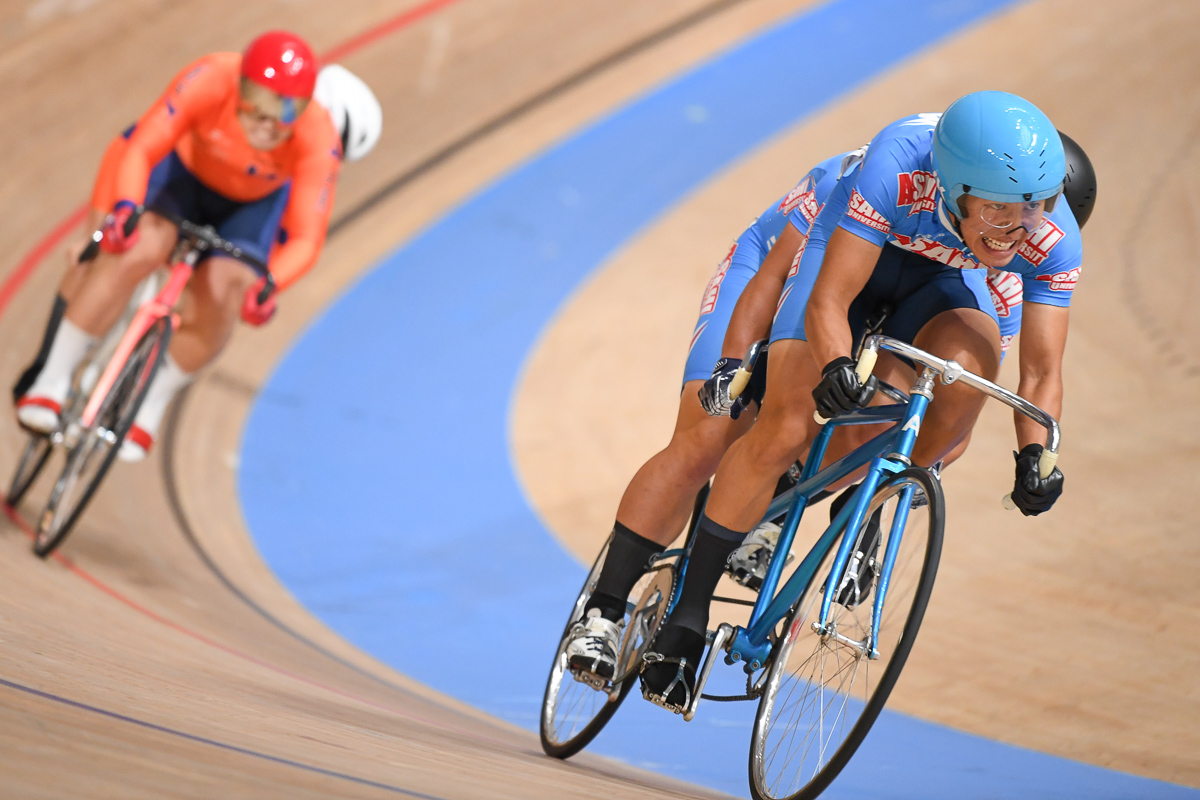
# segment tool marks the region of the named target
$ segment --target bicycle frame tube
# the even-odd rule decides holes
[[[864,522],[867,509],[885,471],[892,471],[906,466],[914,446],[921,422],[930,400],[923,395],[914,392],[909,402],[906,421],[897,433],[894,455],[902,458],[900,462],[892,461],[891,456],[876,458],[856,493],[853,503],[854,510],[847,525],[846,531],[857,531]],[[826,630],[830,608],[841,586],[845,568],[854,544],[854,537],[848,535],[843,537],[833,564],[822,601],[819,622],[821,633]]]
[[[888,536],[884,559],[881,569],[873,606],[872,616],[871,637],[869,648],[869,657],[873,659],[878,657],[877,643],[879,638],[879,631],[883,606],[899,546],[911,507],[911,503],[915,488],[909,484],[901,492],[897,500],[898,504],[891,529]]]
[[[792,490],[773,500],[764,519],[772,519],[788,507],[788,516],[775,550],[779,557],[772,557],[747,629],[747,638],[754,647],[760,647],[778,620],[786,613],[807,584],[819,561],[809,564],[809,556],[804,560],[776,598],[775,590],[809,496],[846,477],[894,447],[899,425],[894,425],[833,464],[816,473],[834,428],[843,424],[861,424],[891,421],[899,422],[909,410],[905,405],[891,405],[867,409],[827,423],[812,446],[799,484]],[[824,553],[829,539],[840,530],[836,518],[812,552]],[[843,526],[851,508],[848,504],[838,516]]]
[[[87,429],[93,426],[101,404],[111,389],[122,368],[142,336],[158,319],[170,315],[177,301],[194,270],[199,254],[196,250],[190,250],[187,255],[172,266],[170,277],[156,297],[139,307],[129,327],[114,352],[92,392],[80,420],[82,426]]]

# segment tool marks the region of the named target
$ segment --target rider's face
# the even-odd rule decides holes
[[[295,122],[308,104],[308,100],[296,98],[286,98],[243,78],[240,85],[240,96],[237,109],[238,120],[248,143],[255,149],[268,151],[280,146],[292,135]]]
[[[1017,203],[1001,203],[966,194],[962,199],[965,213],[960,225],[963,240],[984,266],[1002,269],[1010,263],[1029,234],[1042,223],[1045,201]]]

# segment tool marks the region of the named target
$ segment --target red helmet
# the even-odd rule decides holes
[[[243,54],[241,69],[242,76],[284,97],[311,99],[319,70],[316,59],[309,45],[297,35],[284,31],[270,31],[261,35],[249,44]]]

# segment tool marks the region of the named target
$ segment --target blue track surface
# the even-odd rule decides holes
[[[385,259],[314,323],[281,363],[250,414],[241,458],[240,491],[246,518],[265,559],[300,602],[352,643],[418,680],[500,717],[535,729],[545,675],[565,614],[585,574],[530,510],[513,473],[507,438],[509,406],[522,363],[544,325],[570,293],[617,249],[717,173],[768,139],[922,48],[1012,4],[1012,0],[836,0],[785,22],[620,109],[506,175]],[[1025,798],[1200,797],[1200,793],[1025,751],[886,712],[858,755],[827,796]],[[689,726],[632,697],[591,749],[737,795],[744,795],[751,704],[707,704]],[[796,176],[827,153],[801,153],[787,169]]]

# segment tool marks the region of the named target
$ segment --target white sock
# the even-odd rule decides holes
[[[178,392],[192,381],[194,373],[185,373],[168,352],[163,364],[159,368],[149,388],[143,403],[135,419],[135,424],[144,430],[152,437],[156,437],[157,431],[171,401]]]
[[[72,376],[75,369],[99,338],[87,333],[68,319],[62,318],[45,364],[38,377],[27,393],[28,396],[48,397],[60,403],[64,401],[70,389]]]

